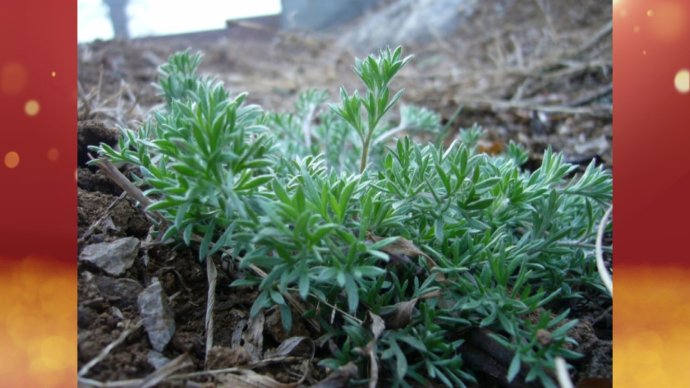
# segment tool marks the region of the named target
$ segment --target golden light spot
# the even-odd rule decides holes
[[[654,18],[650,20],[649,24],[650,30],[656,38],[665,41],[671,41],[686,36],[689,19],[688,10],[678,2],[659,2],[655,7],[653,14]]]
[[[674,79],[674,83],[676,90],[680,93],[685,94],[690,92],[690,71],[686,69],[680,69],[676,74]]]
[[[686,382],[690,380],[690,371],[687,367],[688,348],[690,350],[690,335],[685,324],[690,313],[690,303],[687,298],[690,288],[690,270],[682,268],[633,267],[620,269],[617,275],[617,286],[614,327],[616,338],[613,354],[617,354],[614,376],[617,385],[629,387],[657,386],[661,387],[686,386]]]
[[[74,267],[54,264],[54,259],[27,257],[20,262],[0,257],[0,261],[3,265],[0,275],[0,291],[3,296],[0,300],[0,308],[4,313],[0,315],[0,340],[4,351],[0,356],[0,376],[2,376],[2,386],[44,386],[49,387],[76,386],[75,371],[77,367],[77,333],[75,329],[77,318],[74,306],[77,300],[77,275]]]
[[[9,95],[14,95],[19,93],[25,88],[27,80],[27,71],[21,64],[12,62],[4,65],[0,71],[0,90]]]
[[[654,11],[650,9],[650,11],[649,9],[646,13],[646,15],[649,17],[653,17],[654,15]]]
[[[621,0],[612,0],[612,5],[615,6],[620,3]]]
[[[53,147],[51,147],[48,151],[47,156],[49,160],[49,161],[53,162],[58,160],[59,156],[59,151],[57,148]]]
[[[11,152],[6,153],[4,159],[4,163],[6,167],[12,169],[17,167],[20,161],[20,158],[18,153],[13,151],[9,151]]]
[[[72,364],[71,360],[67,357],[75,346],[69,342],[66,338],[58,336],[50,336],[41,341],[40,346],[36,360],[42,368],[54,371],[69,368]]]
[[[40,104],[35,100],[31,99],[26,102],[24,107],[25,113],[29,116],[34,116],[38,114],[40,110]]]

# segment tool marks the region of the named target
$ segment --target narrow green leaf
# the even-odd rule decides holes
[[[521,363],[520,357],[520,353],[516,352],[515,356],[512,358],[508,371],[507,378],[508,382],[512,382],[519,372]]]

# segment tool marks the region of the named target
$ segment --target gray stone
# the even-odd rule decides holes
[[[152,366],[156,369],[158,369],[167,364],[170,360],[161,353],[153,350],[150,350],[147,355],[147,359],[150,365]]]
[[[152,347],[158,352],[162,352],[175,333],[176,328],[173,313],[168,299],[158,281],[155,277],[152,284],[139,294],[138,299],[139,312],[142,318],[143,325],[148,335]]]
[[[137,301],[137,297],[143,289],[143,286],[138,282],[132,279],[124,278],[114,278],[107,276],[95,276],[95,283],[100,294],[111,303],[122,308],[134,305]]]
[[[96,266],[111,275],[116,276],[120,275],[132,266],[137,256],[140,243],[138,239],[131,237],[126,237],[110,242],[94,244],[86,246],[82,251],[79,257],[80,261],[88,262]]]

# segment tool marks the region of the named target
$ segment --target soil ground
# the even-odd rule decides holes
[[[220,77],[232,92],[249,91],[249,101],[270,110],[290,110],[298,91],[313,87],[329,89],[332,97],[343,83],[350,90],[358,86],[351,69],[354,57],[368,54],[335,44],[335,37],[281,32],[257,39],[234,40],[224,33],[204,34],[144,40],[96,42],[80,46],[79,71],[80,82],[78,200],[79,247],[129,236],[142,241],[137,260],[124,274],[115,277],[84,263],[79,264],[78,344],[80,369],[96,358],[98,362],[82,377],[93,384],[145,378],[155,372],[156,359],[173,360],[186,353],[189,363],[175,373],[203,371],[205,348],[204,322],[207,293],[206,272],[190,248],[155,245],[148,237],[149,222],[132,200],[95,168],[86,166],[88,146],[106,142],[114,144],[118,135],[116,126],[137,127],[151,109],[161,102],[152,84],[156,79],[156,70],[174,51],[190,47],[205,54],[200,71]],[[576,6],[564,1],[503,1],[505,8],[499,13],[483,1],[474,17],[448,36],[421,43],[405,44],[405,49],[416,56],[396,82],[407,90],[402,100],[438,111],[449,128],[468,127],[477,122],[487,131],[482,143],[486,152],[498,152],[511,139],[529,148],[531,155],[529,166],[539,166],[541,152],[548,146],[564,153],[570,162],[585,166],[593,159],[611,169],[611,8],[598,1],[583,1]],[[580,349],[586,357],[575,365],[573,377],[584,385],[611,382],[611,300],[592,293],[571,306],[571,317],[580,319]],[[246,332],[249,310],[257,293],[250,289],[231,289],[225,286],[237,277],[232,267],[220,262],[215,310],[215,345],[219,346],[214,366],[226,368],[242,364],[247,355],[229,351]],[[153,351],[144,329],[135,324],[140,319],[135,296],[156,277],[168,296],[174,296],[171,305],[176,326],[174,337],[161,354]],[[267,311],[263,329],[263,348],[277,347],[289,335],[283,331],[276,311]],[[256,371],[283,382],[293,382],[297,364],[280,363]],[[314,384],[327,376],[315,364],[328,349],[318,349],[305,385]],[[310,337],[310,329],[297,319],[291,335]],[[99,356],[114,340],[118,343],[103,359]],[[486,386],[501,384],[486,375]],[[212,378],[196,377],[197,385]],[[448,142],[456,135],[450,132]]]

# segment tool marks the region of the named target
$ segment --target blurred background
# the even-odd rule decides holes
[[[78,42],[86,42],[98,39],[108,40],[114,38],[155,36],[224,28],[226,19],[235,19],[268,15],[277,15],[281,13],[281,0],[237,1],[220,2],[211,0],[196,0],[191,8],[188,2],[171,2],[163,0],[79,0],[78,5]]]
[[[201,71],[219,77],[232,92],[249,91],[251,103],[258,103],[268,110],[289,111],[299,91],[311,88],[327,89],[333,97],[342,84],[351,90],[360,86],[352,71],[354,57],[363,57],[380,48],[402,46],[416,57],[397,79],[398,85],[407,88],[402,103],[424,106],[438,112],[444,125],[454,128],[481,125],[486,130],[485,149],[500,153],[505,142],[512,139],[533,151],[531,163],[538,166],[541,153],[549,145],[564,153],[571,163],[585,164],[594,159],[611,167],[612,68],[611,43],[612,4],[595,0],[585,0],[575,5],[565,0],[497,0],[486,2],[475,0],[357,0],[343,1],[287,0],[167,2],[163,0],[79,0],[78,5],[79,75],[81,100],[80,119],[97,118],[109,124],[137,126],[149,108],[160,102],[151,84],[156,80],[156,69],[175,51],[190,48],[205,53]]]

